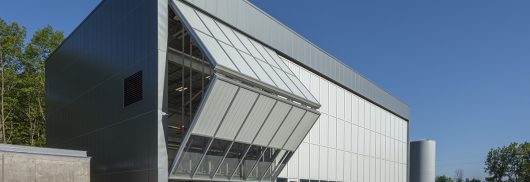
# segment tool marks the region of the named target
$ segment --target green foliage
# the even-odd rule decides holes
[[[474,178],[472,179],[466,178],[465,182],[481,182],[481,180]]]
[[[437,176],[435,180],[435,182],[453,182],[455,181],[451,178],[444,175],[442,176]]]
[[[46,144],[45,129],[45,114],[46,110],[44,101],[45,95],[44,87],[45,79],[45,68],[44,63],[46,59],[60,44],[64,40],[64,36],[62,32],[56,31],[50,26],[45,27],[35,32],[30,41],[26,44],[26,28],[15,23],[7,24],[4,20],[0,19],[0,71],[1,75],[0,80],[1,85],[0,90],[0,142],[14,144],[42,146]]]
[[[515,143],[509,145],[489,150],[485,164],[486,165],[485,170],[490,176],[486,178],[486,181],[495,182],[507,181],[508,182],[523,182],[530,181],[530,143],[526,142],[521,144]]]

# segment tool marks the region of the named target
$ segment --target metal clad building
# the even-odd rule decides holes
[[[104,0],[51,56],[46,63],[46,74],[48,146],[84,150],[92,157],[92,180],[97,181],[166,181],[170,180],[231,181],[376,181],[408,182],[408,106],[245,0],[220,0],[216,1],[194,0]]]
[[[434,140],[421,140],[419,141],[412,141],[410,144],[411,157],[410,162],[410,176],[411,174],[410,181],[413,182],[435,182],[435,174],[436,148],[436,144]]]

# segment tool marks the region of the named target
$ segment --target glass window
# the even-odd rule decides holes
[[[245,177],[249,176],[254,166],[258,161],[262,154],[266,149],[265,147],[259,146],[251,146],[242,164],[239,166],[238,171],[232,178],[236,180],[245,179]]]
[[[266,63],[260,60],[257,60],[257,61],[261,66],[264,70],[270,77],[277,86],[281,89],[288,92],[291,92],[287,86],[274,71],[272,67]]]
[[[206,155],[196,171],[194,175],[194,177],[211,177],[219,165],[227,150],[230,146],[231,142],[225,140],[215,139],[208,150],[207,154]]]
[[[207,147],[209,142],[211,139],[207,137],[199,136],[195,135],[191,135],[190,139],[189,140],[184,149],[184,151],[176,170],[175,170],[173,175],[191,177],[191,175],[196,168],[202,157],[206,151],[206,147]]]
[[[273,67],[273,68],[275,71],[283,81],[285,83],[286,83],[289,88],[292,92],[294,94],[303,98],[306,98],[293,82],[291,80],[287,75],[286,73],[282,71],[278,68]]]
[[[179,9],[182,14],[186,17],[187,22],[194,28],[200,31],[209,35],[210,35],[210,33],[207,29],[206,27],[199,18],[193,9],[187,6],[183,5],[178,7],[180,8]]]
[[[268,181],[270,180],[275,169],[277,169],[277,168],[280,164],[281,166],[282,158],[289,152],[285,150],[277,150],[276,154],[274,155],[271,163],[267,170],[265,170],[263,175],[262,176],[262,181]]]
[[[234,48],[224,43],[220,43],[222,47],[226,52],[228,54],[232,61],[240,71],[242,73],[255,79],[259,79],[258,78],[252,69],[240,55],[238,51]]]
[[[221,23],[217,23],[221,29],[227,37],[229,40],[234,46],[236,48],[239,50],[244,51],[246,52],[246,48],[244,46],[240,41],[238,37],[233,33],[232,29]]]
[[[277,86],[276,85],[271,79],[268,75],[258,63],[255,59],[255,58],[244,52],[240,51],[240,53],[246,61],[255,72],[261,81],[262,81],[273,86]]]
[[[270,168],[277,155],[278,154],[279,154],[281,150],[276,149],[272,148],[268,148],[264,153],[263,155],[254,169],[247,179],[248,180],[258,180],[262,177],[263,177],[265,173],[270,173]]]
[[[249,40],[249,38],[240,33],[236,31],[234,31],[234,32],[242,43],[243,43],[251,55],[259,59],[264,60],[264,59],[251,43]]]
[[[206,35],[199,32],[197,34],[199,38],[207,48],[207,49],[215,61],[219,64],[223,66],[234,70],[239,71],[231,61],[219,44],[215,39],[207,35]]]
[[[248,150],[250,146],[249,144],[234,142],[228,152],[225,159],[224,159],[217,172],[215,178],[224,179],[228,179],[236,171],[236,175],[240,175],[236,169],[243,158],[245,154]]]
[[[278,64],[276,62],[263,47],[260,43],[258,43],[255,41],[251,39],[249,39],[251,43],[255,46],[256,50],[261,54],[266,62],[272,66],[277,67],[275,68],[280,68]]]
[[[291,79],[294,83],[306,97],[308,99],[314,102],[318,102],[315,98],[310,92],[307,88],[299,79],[294,76],[290,74],[287,74]]]
[[[266,48],[266,49],[270,54],[275,61],[277,62],[281,69],[288,73],[293,74],[291,70],[289,68],[285,62],[291,62],[291,61],[281,56],[280,56],[270,49]]]
[[[274,171],[272,175],[271,179],[277,178],[277,177],[281,172],[283,169],[287,164],[287,163],[293,155],[293,152],[289,152],[285,153],[281,160],[280,165],[277,166],[276,169],[272,170]]]
[[[206,26],[211,32],[213,35],[213,37],[221,41],[226,43],[230,43],[224,34],[219,28],[214,20],[208,16],[205,15],[199,12],[197,12],[197,13],[202,20]]]

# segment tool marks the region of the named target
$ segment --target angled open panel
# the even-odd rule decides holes
[[[310,92],[294,74],[275,51],[242,33],[178,0],[171,0],[170,5],[168,52],[168,99],[170,115],[168,126],[168,146],[173,147],[167,151],[170,158],[170,179],[192,180],[237,181],[273,181],[298,147],[320,115],[317,109],[321,106]],[[172,119],[173,111],[176,116]],[[171,70],[181,70],[176,72]]]

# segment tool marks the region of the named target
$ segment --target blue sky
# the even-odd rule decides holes
[[[457,0],[435,1],[413,0],[395,1],[389,0],[330,1],[304,0],[252,0],[255,4],[290,27],[403,100],[411,106],[411,139],[435,139],[437,143],[437,173],[453,176],[456,169],[461,168],[468,177],[483,177],[483,162],[489,148],[505,145],[511,142],[519,142],[528,141],[530,137],[530,10],[530,1],[511,1]],[[29,33],[48,24],[69,34],[97,4],[99,0],[68,1],[64,0],[37,1],[33,0],[18,0],[16,1],[0,1],[0,17],[10,22],[16,21],[28,27]]]

